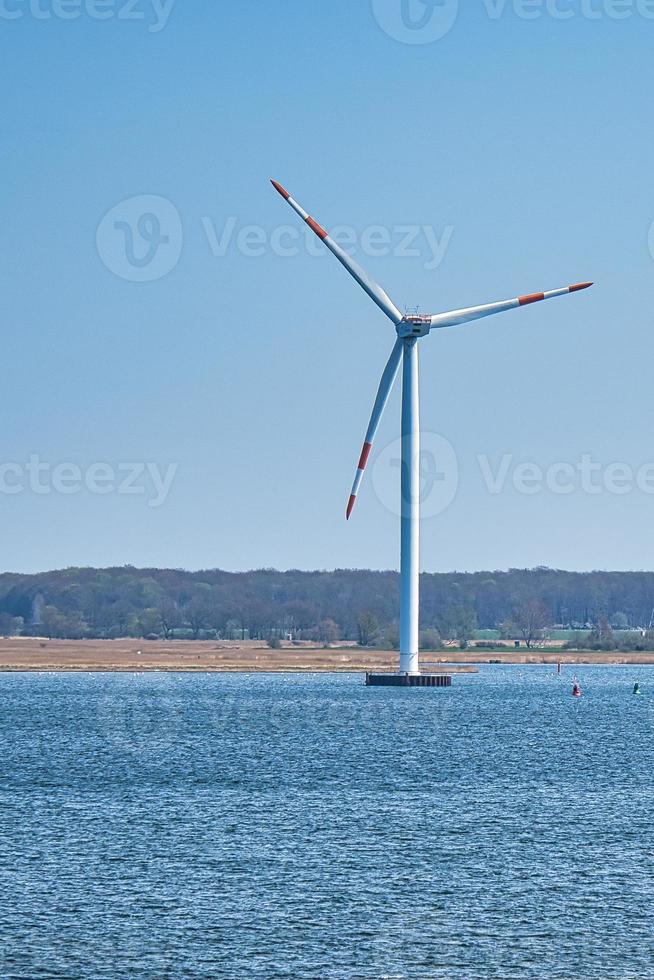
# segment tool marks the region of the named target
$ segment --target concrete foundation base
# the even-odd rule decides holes
[[[368,673],[365,680],[366,686],[393,686],[416,687],[449,687],[452,683],[452,676],[448,674],[430,674],[422,673],[413,675],[396,673]]]

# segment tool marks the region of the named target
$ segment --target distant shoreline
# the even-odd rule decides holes
[[[396,652],[341,646],[325,649],[309,645],[288,646],[275,651],[256,641],[151,641],[127,639],[119,640],[49,640],[34,638],[0,639],[0,672],[122,672],[126,673],[154,671],[176,672],[336,673],[397,670],[398,656]],[[562,663],[562,667],[584,665],[654,665],[654,653],[619,652],[601,653],[590,652],[532,651],[524,649],[505,652],[480,650],[427,652],[421,654],[421,664],[426,671],[452,673],[467,672],[488,664],[537,665]]]

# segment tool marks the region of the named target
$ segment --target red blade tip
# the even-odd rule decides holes
[[[346,519],[349,520],[356,501],[356,496],[351,494],[348,504],[346,514]]]
[[[570,292],[580,291],[589,288],[595,284],[592,282],[586,282],[582,283],[576,284],[570,287]]]
[[[290,197],[289,193],[283,188],[283,186],[276,181],[271,178],[271,183],[278,192],[282,196],[286,199]]]

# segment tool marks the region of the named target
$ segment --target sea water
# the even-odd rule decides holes
[[[4,978],[446,978],[576,978],[654,978],[654,667],[577,667],[583,698],[571,698],[573,668],[495,666],[455,678],[451,689],[364,688],[362,675],[144,674],[0,674],[0,975]],[[639,679],[643,696],[631,694]]]

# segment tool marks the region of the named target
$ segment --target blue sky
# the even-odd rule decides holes
[[[593,290],[427,337],[421,344],[422,426],[437,463],[427,457],[421,566],[428,571],[543,565],[572,568],[651,568],[654,546],[651,363],[654,288],[651,99],[654,4],[625,0],[436,4],[395,0],[224,4],[111,0],[4,0],[0,7],[0,69],[5,97],[0,132],[5,214],[0,230],[3,275],[4,343],[0,517],[3,569],[28,571],[85,563],[244,568],[398,567],[395,441],[399,433],[399,390],[390,401],[353,520],[345,524],[344,510],[379,376],[394,340],[393,327],[334,260],[285,230],[300,223],[267,181],[274,176],[326,227],[345,226],[359,260],[399,304],[436,312],[593,278]]]

